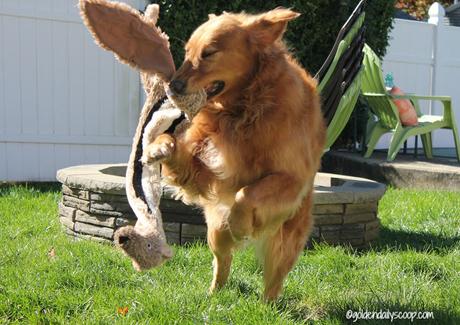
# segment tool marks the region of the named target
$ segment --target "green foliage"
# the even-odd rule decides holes
[[[279,0],[275,1],[255,0],[238,0],[234,1],[214,0],[205,1],[187,0],[155,0],[151,2],[160,3],[160,13],[159,26],[170,36],[171,48],[177,66],[182,62],[184,53],[183,46],[195,28],[207,20],[209,13],[219,14],[223,11],[236,12],[244,11],[250,13],[258,13],[282,6],[290,8],[302,14],[301,16],[289,24],[285,37],[290,47],[304,67],[313,74],[319,69],[330,51],[340,28],[349,16],[359,0],[344,0],[340,1],[332,0]],[[366,10],[367,18],[367,40],[376,53],[383,57],[388,41],[388,33],[391,28],[394,9],[394,1],[382,0],[373,0],[368,2]]]
[[[20,186],[0,187],[0,237],[3,241],[0,256],[0,324],[18,323],[35,324],[253,324],[335,324],[351,323],[346,318],[347,310],[429,311],[434,313],[434,319],[425,320],[422,324],[460,324],[460,275],[458,265],[460,254],[460,216],[458,212],[460,193],[452,192],[405,190],[390,189],[380,201],[379,213],[382,223],[380,238],[371,249],[359,252],[348,248],[319,245],[303,254],[287,279],[282,297],[274,305],[261,302],[262,274],[251,250],[236,252],[228,285],[215,295],[208,295],[207,290],[212,274],[211,264],[212,256],[208,248],[201,244],[175,248],[175,256],[166,264],[156,269],[141,273],[134,271],[129,260],[113,247],[88,241],[73,241],[65,235],[59,223],[57,206],[60,195],[57,187],[38,187],[34,185],[26,187]],[[120,314],[118,308],[126,309],[126,315]],[[420,322],[406,320],[407,325]]]

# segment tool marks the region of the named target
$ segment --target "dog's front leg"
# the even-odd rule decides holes
[[[256,235],[270,227],[276,228],[290,217],[299,207],[303,197],[312,185],[302,181],[294,176],[284,173],[274,173],[263,178],[250,185],[244,187],[238,191],[235,197],[235,201],[228,219],[229,228],[234,238],[239,240]]]

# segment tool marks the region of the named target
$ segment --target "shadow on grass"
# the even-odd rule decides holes
[[[448,250],[460,245],[460,236],[447,237],[445,236],[427,233],[410,232],[401,230],[395,230],[384,227],[381,227],[379,240],[372,245],[373,251],[384,251],[390,249],[400,250],[431,251],[438,252]]]
[[[326,307],[320,308],[316,308],[302,304],[302,301],[297,297],[291,297],[282,299],[274,304],[277,311],[284,314],[294,322],[305,323],[311,323],[320,320],[331,320],[338,321],[343,324],[354,324],[354,317],[359,317],[362,319],[357,319],[357,324],[376,324],[389,323],[391,320],[389,313],[401,313],[397,316],[393,314],[393,318],[400,317],[400,319],[393,319],[393,323],[398,324],[415,324],[421,322],[424,324],[460,324],[460,314],[453,310],[442,310],[437,308],[423,307],[407,304],[402,304],[385,301],[381,301],[377,302],[373,300],[350,302],[338,306],[333,303]],[[359,312],[376,312],[373,316],[369,313],[363,317],[368,317],[367,320],[361,318],[363,313],[359,314]],[[425,312],[431,313],[433,314],[425,314]],[[415,312],[420,314],[412,314]]]
[[[46,193],[51,192],[61,192],[61,184],[57,182],[4,182],[0,182],[0,197],[8,195],[19,188],[22,188],[30,190],[32,192]]]

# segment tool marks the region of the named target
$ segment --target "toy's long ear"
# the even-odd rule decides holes
[[[168,38],[155,25],[156,20],[151,17],[144,17],[136,10],[123,3],[113,2],[102,0],[79,0],[81,15],[83,20],[95,39],[97,44],[103,48],[114,52],[119,60],[135,68],[145,72],[159,74],[164,78],[168,80],[171,78],[175,71],[174,63],[170,52]]]

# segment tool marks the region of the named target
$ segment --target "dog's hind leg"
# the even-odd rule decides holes
[[[232,261],[232,253],[235,243],[232,238],[230,231],[222,226],[215,225],[212,223],[208,222],[208,229],[207,236],[208,244],[214,256],[213,265],[213,279],[209,290],[211,293],[225,285],[229,275]]]
[[[264,241],[261,253],[263,254],[264,278],[265,289],[263,298],[267,301],[271,301],[277,298],[282,290],[283,282],[289,271],[292,269],[300,254],[304,248],[312,227],[313,221],[311,214],[312,200],[312,192],[310,192],[303,201],[301,206],[292,219],[286,221],[276,233],[267,237]]]

